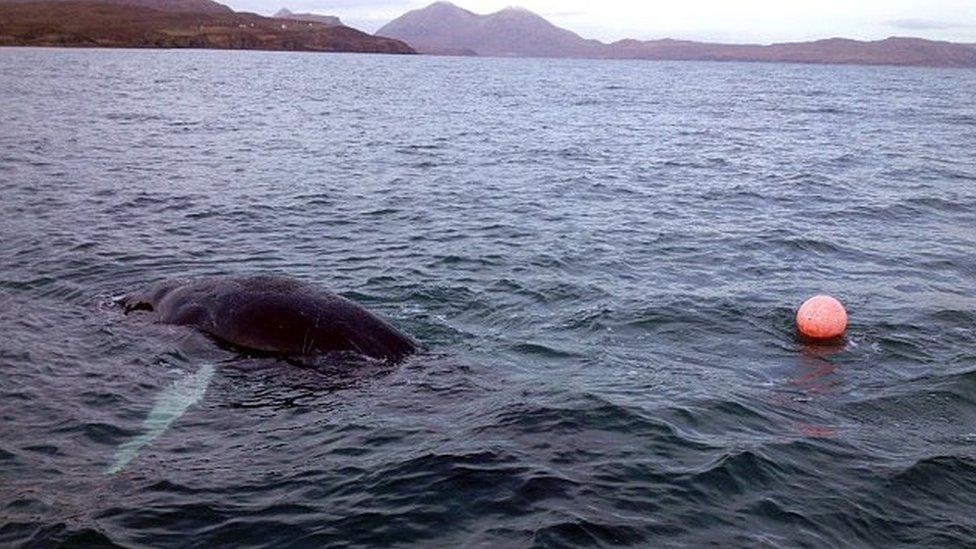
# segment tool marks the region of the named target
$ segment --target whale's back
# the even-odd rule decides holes
[[[128,298],[127,309],[150,309],[158,322],[193,326],[226,343],[251,350],[297,355],[334,351],[355,351],[373,358],[388,360],[399,360],[416,351],[417,347],[411,338],[355,302],[307,283],[284,277],[267,275],[240,277],[211,277],[162,287],[157,286],[139,294],[145,302],[142,306],[138,298]]]

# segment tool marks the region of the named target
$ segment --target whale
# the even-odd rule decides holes
[[[409,336],[355,302],[306,282],[278,275],[244,275],[162,280],[118,299],[126,314],[142,314],[159,323],[192,327],[225,344],[242,350],[288,356],[351,352],[384,362],[397,362],[418,351],[418,344]],[[154,400],[137,435],[117,446],[111,464],[104,470],[107,475],[118,475],[137,458],[140,451],[160,437],[191,408],[202,400],[215,374],[216,364],[208,362],[165,387]]]
[[[310,283],[279,275],[260,274],[256,275],[233,275],[159,281],[121,298],[120,302],[126,314],[139,313],[148,314],[154,322],[193,327],[218,341],[243,350],[285,355],[308,355],[348,351],[381,361],[397,362],[418,351],[418,345],[411,337],[357,303]]]

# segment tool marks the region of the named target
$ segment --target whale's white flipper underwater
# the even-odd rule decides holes
[[[157,397],[154,404],[142,426],[143,433],[119,446],[116,450],[113,465],[106,470],[106,474],[111,475],[119,472],[134,459],[142,447],[152,442],[166,431],[172,423],[182,416],[188,408],[202,399],[215,371],[215,365],[207,363],[195,372],[177,380]]]

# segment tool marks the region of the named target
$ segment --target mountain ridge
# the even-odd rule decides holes
[[[477,55],[511,57],[563,57],[609,59],[679,60],[886,65],[976,68],[976,49],[973,45],[916,38],[892,36],[881,40],[866,41],[838,37],[802,42],[787,42],[767,44],[728,44],[669,39],[641,40],[627,38],[608,43],[585,38],[569,30],[561,28],[525,8],[511,7],[483,16],[444,0],[410,11],[381,27],[375,34],[404,41],[421,53],[438,54],[463,50]]]
[[[445,1],[438,1],[424,8],[410,11],[380,28],[375,35],[399,39],[411,45],[421,53],[429,53],[445,50],[470,50],[480,55],[503,56],[575,57],[588,55],[602,44],[597,41],[584,39],[574,32],[556,26],[540,16],[524,8],[509,7],[490,14],[480,15]]]

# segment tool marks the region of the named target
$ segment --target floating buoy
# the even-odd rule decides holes
[[[796,322],[799,333],[804,337],[815,340],[827,340],[837,338],[844,334],[847,326],[847,313],[842,304],[835,298],[825,295],[818,295],[807,300],[799,309],[796,315]]]

